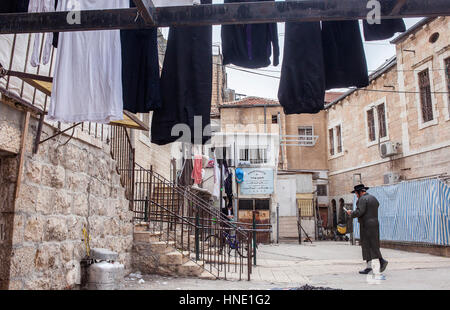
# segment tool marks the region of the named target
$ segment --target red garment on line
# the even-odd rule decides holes
[[[194,179],[194,184],[196,184],[198,185],[202,183],[202,175],[203,157],[200,155],[195,155],[194,158],[194,165],[192,173],[192,179]]]

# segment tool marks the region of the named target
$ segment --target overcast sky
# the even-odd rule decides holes
[[[236,93],[245,95],[262,97],[266,98],[277,99],[277,95],[279,83],[279,79],[275,78],[267,77],[240,71],[228,67],[226,68],[228,79],[228,88],[234,89]],[[376,69],[395,54],[395,46],[389,43],[390,39],[385,41],[380,41],[364,42],[364,46],[368,65],[369,73]],[[278,23],[279,42],[281,54],[280,65],[276,67],[271,66],[255,70],[243,69],[267,75],[276,76],[280,76],[279,72],[281,69],[282,58],[284,46],[284,23]],[[220,26],[213,26],[213,44],[221,46]],[[420,18],[414,18],[410,19],[405,19],[406,26],[409,28],[420,20]],[[164,29],[163,33],[167,39],[168,29]],[[213,3],[223,3],[223,0],[213,0]],[[215,55],[218,51],[217,47],[213,47]]]

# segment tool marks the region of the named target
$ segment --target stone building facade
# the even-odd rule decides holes
[[[111,157],[108,143],[88,135],[77,127],[72,139],[66,134],[40,145],[39,152],[33,156],[32,149],[37,130],[38,120],[31,116],[28,136],[25,146],[22,176],[18,175],[19,157],[17,153],[22,134],[24,113],[0,102],[2,133],[15,132],[20,137],[8,146],[3,145],[0,160],[0,223],[1,227],[0,250],[0,287],[12,289],[75,289],[80,283],[80,261],[86,254],[84,227],[90,236],[90,247],[104,247],[118,252],[120,262],[124,263],[128,272],[131,267],[131,253],[133,238],[133,214],[129,209],[129,204],[116,169],[116,163]],[[42,137],[49,137],[55,133],[55,128],[44,123]],[[19,190],[16,195],[17,181],[21,179]]]
[[[364,90],[351,91],[329,105],[327,111],[328,146],[327,153],[329,169],[331,202],[335,204],[340,202],[349,203],[353,202],[353,195],[349,194],[355,183],[364,183],[368,186],[378,186],[392,182],[437,176],[450,173],[450,141],[449,96],[450,82],[449,78],[450,58],[450,26],[449,19],[445,17],[425,19],[391,42],[396,45],[396,55],[372,75],[370,85]],[[397,152],[388,157],[382,156],[380,147],[384,142],[398,147]]]

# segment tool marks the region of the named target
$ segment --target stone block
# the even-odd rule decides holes
[[[88,220],[89,222],[90,234],[93,239],[96,238],[104,238],[105,236],[105,226],[104,219],[103,217],[95,216],[90,216]]]
[[[67,264],[69,262],[73,261],[74,257],[74,248],[75,246],[73,242],[69,241],[68,242],[64,242],[60,244],[60,249],[62,262],[63,264]]]
[[[86,150],[81,149],[74,145],[69,144],[65,147],[59,152],[59,161],[63,167],[74,172],[87,172],[88,168],[88,155]]]
[[[66,186],[70,191],[82,193],[86,193],[88,189],[90,182],[89,178],[83,174],[79,173],[77,173],[67,172],[67,181]]]
[[[55,214],[57,211],[53,204],[54,189],[47,188],[43,187],[41,187],[38,192],[37,199],[37,201],[35,210],[39,213],[45,215]]]
[[[41,183],[46,186],[55,188],[60,189],[64,187],[65,181],[65,169],[60,166],[43,165],[42,170]]]
[[[66,240],[68,233],[67,225],[65,219],[60,217],[51,217],[47,219],[45,235],[45,240],[48,241],[62,241]]]
[[[56,269],[61,268],[61,250],[59,244],[53,244],[45,243],[40,245],[36,252],[34,259],[34,265],[36,270],[45,271],[51,269]]]
[[[42,242],[44,234],[44,226],[46,221],[43,217],[36,215],[34,215],[29,217],[28,216],[25,226],[24,240],[27,242],[31,241],[32,242]]]
[[[22,183],[22,184],[19,191],[19,196],[17,200],[16,199],[15,208],[16,212],[20,212],[31,213],[36,212],[36,205],[38,200],[39,202],[39,193],[40,191],[38,187],[26,184],[27,183]]]
[[[14,210],[14,198],[16,183],[12,183],[6,184],[0,182],[0,212],[13,212]]]
[[[34,160],[28,160],[25,165],[25,177],[27,181],[27,182],[31,182],[36,184],[40,184],[41,179],[42,165],[41,163],[33,161]]]
[[[63,214],[70,214],[71,210],[72,200],[72,196],[69,195],[66,191],[62,190],[59,190],[54,192],[54,194],[53,207],[56,213]]]
[[[20,277],[27,276],[34,271],[34,267],[33,263],[36,255],[36,251],[35,247],[31,246],[23,246],[25,247],[20,247],[12,249],[11,258],[11,264],[10,275],[12,278],[16,277]]]
[[[67,218],[67,228],[68,230],[67,239],[72,240],[80,240],[84,239],[83,230],[84,227],[87,227],[87,222],[86,218],[74,216],[71,216]]]
[[[88,200],[86,195],[75,194],[74,196],[73,194],[73,200],[72,211],[74,215],[83,216],[88,216]]]

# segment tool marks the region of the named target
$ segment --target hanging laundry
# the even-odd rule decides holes
[[[326,83],[326,89],[350,87],[365,87],[369,85],[369,79],[366,59],[358,21],[328,21],[322,23],[322,36]]]
[[[283,62],[281,72],[281,76],[278,94],[279,102],[283,106],[285,114],[317,113],[324,109],[325,83],[325,74],[321,36],[320,22],[311,22],[299,23],[287,22],[285,26],[285,41]]]
[[[192,175],[192,179],[194,180],[194,184],[199,185],[202,183],[202,179],[203,157],[202,155],[195,155],[194,157],[194,161]]]
[[[280,51],[278,37],[277,23],[269,23],[265,24],[254,24],[232,25],[223,25],[221,29],[223,56],[223,65],[234,64],[234,65],[252,69],[266,67],[271,65],[270,58],[273,54],[273,65],[277,66],[279,62]],[[225,0],[224,3],[249,2],[248,0]],[[275,1],[273,0],[255,0],[258,1]]]
[[[160,84],[159,80],[160,76],[158,52],[157,32],[157,28],[149,28],[151,29],[133,30],[121,30],[122,60],[123,105],[124,110],[134,113],[146,113],[157,108],[161,107]],[[130,0],[130,7],[135,7],[134,1]]]
[[[153,113],[151,134],[153,143],[160,145],[171,143],[186,135],[191,135],[183,141],[201,145],[212,137],[209,129],[212,91],[212,26],[183,26],[170,28],[165,58],[161,76],[161,87],[162,107]],[[190,132],[176,130],[175,125],[184,125],[184,129],[189,128]],[[203,0],[201,4],[211,4],[211,0]],[[171,134],[174,128],[174,135]]]
[[[216,158],[213,159],[214,165],[213,163],[214,175],[214,184],[213,191],[212,195],[217,198],[221,197],[220,196],[221,180],[219,165],[218,162]]]
[[[122,70],[122,61],[120,35],[120,30],[68,32],[60,33],[51,100],[49,111],[49,119],[65,122],[80,122],[89,121],[103,123],[123,119]],[[84,10],[129,8],[129,0],[77,0],[77,8]],[[59,1],[57,11],[68,11],[75,8],[69,5],[70,1]]]
[[[181,175],[180,176],[178,184],[182,186],[188,186],[193,185],[192,172],[193,174],[193,160],[191,159],[186,159],[183,166]]]
[[[28,12],[29,4],[29,0],[0,0],[0,13],[23,13]]]
[[[366,41],[386,40],[391,38],[398,32],[406,32],[406,27],[403,19],[382,19],[380,24],[368,24],[367,20],[363,20],[364,37]]]
[[[55,12],[55,0],[30,0],[28,11],[29,13],[50,12]],[[31,66],[36,67],[41,64],[41,52],[40,48],[41,44],[41,33],[36,33],[35,35],[32,55],[30,60]],[[45,33],[45,40],[42,53],[42,63],[45,65],[49,63],[51,55],[52,44],[53,40],[53,33]]]

